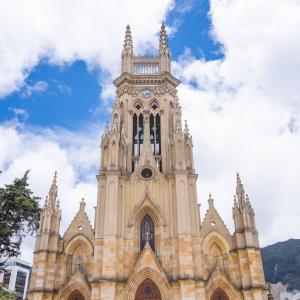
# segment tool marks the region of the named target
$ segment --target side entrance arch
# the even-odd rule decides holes
[[[137,290],[135,296],[135,300],[162,300],[161,294],[156,284],[150,279],[145,279],[140,285]]]
[[[69,297],[68,300],[85,300],[85,299],[82,294],[81,294],[79,290],[75,290]]]

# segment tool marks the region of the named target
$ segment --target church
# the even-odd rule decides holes
[[[61,212],[57,198],[57,179],[55,175],[41,215],[39,232],[36,237],[32,275],[27,297],[31,300],[199,300],[268,300],[254,211],[238,174],[232,212],[235,232],[230,233],[215,207],[212,197],[208,196],[208,209],[203,219],[200,215],[200,206],[198,202],[193,154],[193,142],[187,124],[182,124],[181,108],[177,94],[177,86],[181,83],[171,74],[171,56],[164,23],[160,32],[158,55],[152,56],[135,56],[130,26],[127,26],[122,54],[121,75],[113,81],[117,95],[112,109],[111,124],[107,125],[101,140],[101,160],[97,177],[98,191],[94,223],[92,227],[85,211],[85,203],[82,199],[78,211],[64,234],[60,234]]]

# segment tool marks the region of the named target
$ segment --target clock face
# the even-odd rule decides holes
[[[149,98],[151,95],[152,94],[150,90],[146,89],[145,89],[141,91],[140,94],[141,96],[145,98]]]

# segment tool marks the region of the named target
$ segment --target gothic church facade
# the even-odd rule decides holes
[[[40,228],[36,238],[32,276],[28,296],[29,300],[142,300],[182,300],[266,300],[267,294],[258,238],[253,209],[238,175],[233,207],[234,233],[229,232],[215,208],[213,199],[209,196],[209,208],[201,222],[196,186],[197,176],[194,169],[193,144],[187,125],[183,126],[181,111],[176,89],[180,82],[171,74],[171,57],[164,24],[161,27],[158,56],[134,56],[131,32],[128,25],[122,55],[122,73],[114,82],[116,89],[116,99],[113,106],[111,126],[107,126],[101,141],[101,159],[99,172],[97,176],[98,192],[94,226],[92,228],[85,211],[85,202],[81,201],[79,210],[63,236],[59,232],[61,213],[57,198],[56,173],[41,216]]]

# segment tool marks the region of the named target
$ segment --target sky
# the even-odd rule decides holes
[[[184,0],[120,1],[43,0],[0,0],[0,168],[3,172],[0,176],[0,185],[10,182],[30,168],[29,183],[36,196],[40,196],[42,205],[48,192],[55,169],[58,173],[58,194],[62,209],[61,235],[78,210],[81,197],[85,198],[88,215],[93,225],[96,200],[96,175],[99,167],[100,155],[99,145],[105,123],[110,120],[111,106],[115,96],[112,80],[120,74],[120,58],[126,25],[130,23],[133,36],[135,53],[140,54],[156,53],[158,46],[158,34],[162,20],[166,23],[172,55],[172,72],[181,82],[178,93],[183,112],[183,119],[187,118],[194,145],[194,156],[198,178],[198,200],[201,204],[201,216],[203,220],[207,207],[208,194],[212,193],[216,207],[229,229],[233,232],[232,208],[236,182],[236,172],[240,175],[255,211],[261,246],[292,238],[300,238],[300,128],[300,2],[295,0]],[[34,243],[34,238],[26,238],[22,246],[22,259],[31,260]]]

